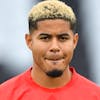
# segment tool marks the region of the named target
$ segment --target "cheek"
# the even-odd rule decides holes
[[[41,58],[43,55],[43,53],[41,49],[35,46],[34,45],[32,51],[34,63],[39,66],[40,64],[41,66]]]
[[[65,54],[72,53],[74,51],[74,47],[73,43],[67,43],[61,47],[64,54],[65,52]]]
[[[33,43],[32,48],[33,58],[38,60],[38,61],[42,58],[40,57],[44,57],[47,51],[47,46],[45,44],[38,42],[34,44]]]
[[[73,56],[74,49],[74,45],[72,43],[70,44],[66,44],[66,45],[62,47],[62,50],[67,62],[70,62]]]

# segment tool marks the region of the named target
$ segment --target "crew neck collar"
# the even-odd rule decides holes
[[[77,78],[77,72],[76,72],[74,67],[70,67],[70,71],[72,72],[72,77],[70,81],[65,85],[63,87],[52,89],[46,88],[39,85],[32,79],[31,74],[32,66],[30,69],[26,71],[26,73],[25,78],[28,83],[29,84],[33,87],[38,88],[45,91],[50,92],[54,92],[63,90],[67,88],[70,88],[74,83]]]

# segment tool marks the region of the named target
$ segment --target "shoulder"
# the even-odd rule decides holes
[[[81,97],[85,97],[84,96],[88,99],[90,100],[91,97],[91,100],[93,99],[94,100],[100,100],[100,87],[95,83],[81,75],[76,72],[74,68],[73,70],[73,77],[74,75],[73,87],[76,92],[76,93],[80,94]]]
[[[70,70],[72,71],[74,79],[74,81],[77,85],[89,88],[94,89],[100,90],[100,88],[97,84],[83,76],[76,72],[75,68],[73,67],[71,67]]]
[[[100,87],[95,83],[88,79],[76,72],[76,71],[72,66],[72,68],[71,71],[72,69],[74,79],[73,84],[74,89],[76,89],[76,91],[81,92],[83,94],[88,94],[89,92],[89,95],[94,95],[98,97],[99,97],[100,100]]]
[[[5,89],[8,90],[14,89],[12,88],[14,87],[19,84],[20,84],[22,78],[22,74],[21,74],[19,75],[18,75],[6,81],[0,85],[0,92],[3,91],[5,91]]]
[[[98,95],[100,100],[100,86],[99,86],[95,83],[90,80],[79,74],[76,75],[78,75],[78,79],[77,83],[79,88],[87,93],[94,94],[98,97]]]
[[[27,73],[28,72],[24,72],[8,80],[0,85],[0,100],[6,100],[8,97],[9,99],[8,100],[10,100],[10,98],[12,98],[16,91],[18,92],[18,89],[22,90],[20,89],[24,87],[25,87],[26,83],[25,80],[25,76]],[[6,99],[4,99],[4,98],[5,98]]]
[[[77,74],[79,83],[80,83],[85,86],[90,86],[88,87],[93,88],[100,89],[100,88],[97,84],[90,80],[79,74]]]

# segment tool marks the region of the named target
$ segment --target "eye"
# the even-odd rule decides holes
[[[47,36],[41,36],[40,39],[44,40],[48,40],[50,38]]]
[[[51,38],[51,36],[47,34],[42,33],[41,35],[40,33],[39,39],[45,41],[49,41]]]
[[[65,36],[63,36],[59,38],[62,40],[65,40],[69,38]]]
[[[59,36],[59,40],[62,42],[64,42],[68,40],[70,38],[67,36]]]

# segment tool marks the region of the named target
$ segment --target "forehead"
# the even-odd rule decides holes
[[[62,19],[48,19],[41,21],[37,22],[37,24],[38,30],[45,31],[55,31],[53,30],[58,31],[66,31],[70,30],[70,23],[69,22]]]
[[[73,32],[70,27],[70,23],[69,22],[62,19],[45,19],[47,20],[38,21],[37,24],[37,29],[33,32],[34,34],[35,36],[35,34],[38,35],[42,33],[46,33],[50,34],[55,35],[63,33],[69,33],[70,34],[71,33],[72,35]]]
[[[60,25],[60,26],[64,25],[62,26],[69,26],[69,22],[62,19],[46,19],[42,21],[38,21],[37,24],[39,29],[40,28],[45,26],[49,27],[47,26],[50,26],[56,27]],[[55,25],[56,25],[57,26],[55,26]]]

